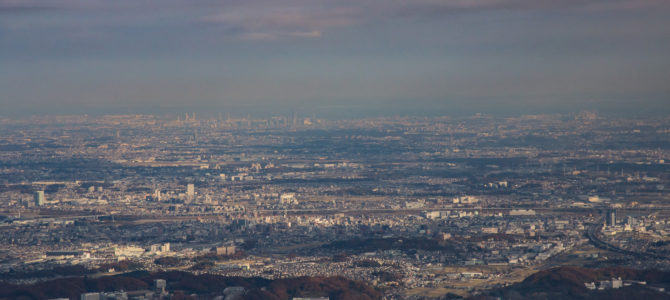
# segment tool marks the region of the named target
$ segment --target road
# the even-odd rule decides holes
[[[587,235],[591,243],[598,248],[605,250],[635,257],[641,259],[655,258],[656,259],[667,259],[667,257],[661,256],[653,253],[645,252],[639,252],[627,250],[613,245],[604,241],[597,237],[596,232],[599,231],[603,223],[604,219],[602,218],[594,223],[596,224],[591,225],[587,231]]]

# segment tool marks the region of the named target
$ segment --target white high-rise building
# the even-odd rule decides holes
[[[187,196],[193,198],[195,194],[195,191],[194,184],[189,184],[187,185],[186,194]]]
[[[34,200],[36,208],[37,207],[43,206],[45,204],[45,200],[44,191],[36,191],[34,195]]]

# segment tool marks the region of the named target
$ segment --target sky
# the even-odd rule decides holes
[[[232,0],[0,0],[0,115],[205,112],[262,115],[300,113],[330,117],[378,115],[454,115],[480,112],[498,114],[557,113],[591,110],[624,114],[670,114],[670,0]]]

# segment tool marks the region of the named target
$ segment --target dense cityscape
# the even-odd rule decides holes
[[[0,300],[603,300],[670,300],[670,16],[668,0],[160,0],[0,0]]]
[[[504,117],[478,114],[467,117],[390,117],[332,120],[292,115],[267,118],[237,117],[224,113],[201,116],[194,113],[163,115],[48,116],[0,119],[0,291],[0,298],[153,299],[166,298],[270,299],[268,287],[256,288],[246,281],[206,291],[178,284],[166,276],[176,271],[183,275],[275,281],[311,278],[339,278],[366,290],[346,297],[327,290],[293,291],[276,299],[368,299],[529,298],[552,293],[529,294],[511,290],[546,272],[573,270],[610,270],[577,280],[577,293],[561,295],[572,299],[629,290],[661,299],[670,297],[670,237],[670,119],[666,117],[643,118],[603,116],[587,110],[579,113]],[[58,295],[58,290],[29,294],[50,281],[80,276],[97,279],[121,277],[139,273],[152,275],[135,288],[120,283],[100,291],[91,287]],[[639,272],[665,273],[659,279]]]

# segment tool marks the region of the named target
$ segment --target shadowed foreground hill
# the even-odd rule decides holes
[[[538,272],[528,277],[522,282],[503,288],[493,290],[470,299],[490,299],[498,297],[505,299],[550,299],[554,300],[561,299],[643,299],[647,300],[660,299],[670,299],[670,294],[653,290],[649,286],[670,287],[670,272],[666,272],[654,270],[639,270],[624,268],[608,268],[594,269],[575,267],[559,267]],[[590,290],[585,287],[584,282],[595,282],[619,277],[625,280],[645,281],[648,285],[639,285],[635,284],[617,289],[595,290]]]
[[[168,290],[177,292],[181,295],[197,294],[208,298],[220,295],[226,287],[235,286],[241,286],[249,290],[243,299],[290,299],[294,297],[326,296],[332,299],[382,299],[382,293],[360,282],[354,281],[341,277],[305,277],[271,280],[260,278],[227,277],[215,275],[195,275],[184,272],[169,272],[149,273],[140,271],[116,276],[103,277],[94,279],[82,277],[59,279],[28,285],[17,286],[0,282],[0,299],[44,299],[60,297],[67,297],[71,299],[79,299],[80,294],[87,292],[112,291],[124,290],[128,291],[149,289],[154,279],[165,279],[168,284]]]

